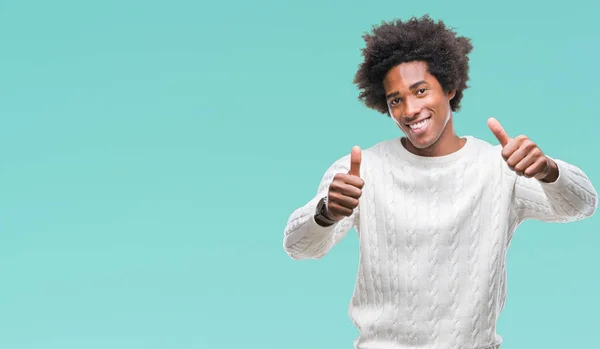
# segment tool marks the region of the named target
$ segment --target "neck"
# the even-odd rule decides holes
[[[460,137],[456,134],[453,126],[452,119],[450,119],[437,141],[429,147],[420,149],[415,147],[411,142],[406,139],[404,145],[407,150],[415,155],[427,157],[437,157],[451,154],[457,151],[463,147],[466,141],[466,140]]]

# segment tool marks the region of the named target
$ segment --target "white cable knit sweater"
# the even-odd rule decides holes
[[[402,349],[406,348],[473,349],[499,348],[503,338],[496,333],[496,321],[505,303],[505,256],[513,233],[520,223],[528,219],[552,222],[568,222],[591,217],[597,209],[597,194],[589,179],[579,168],[558,159],[559,176],[556,182],[546,183],[518,176],[508,168],[501,155],[501,148],[467,135],[467,142],[459,151],[443,157],[420,157],[408,152],[397,138],[379,143],[362,151],[361,177],[365,183],[359,205],[353,215],[329,227],[321,227],[313,220],[317,203],[327,192],[328,186],[337,172],[347,173],[350,165],[350,155],[339,158],[326,172],[313,199],[292,213],[285,229],[283,243],[286,253],[293,259],[320,259],[354,227],[358,234],[360,243],[360,263],[354,292],[348,314],[360,333],[353,346],[359,349]]]

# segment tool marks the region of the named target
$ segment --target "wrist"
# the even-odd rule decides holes
[[[550,158],[547,158],[548,164],[548,169],[546,175],[542,178],[539,180],[546,183],[551,183],[556,181],[559,175],[559,173],[558,166],[555,161]]]
[[[321,198],[318,203],[315,212],[314,216],[315,220],[319,225],[324,226],[330,226],[338,222],[336,221],[338,220],[333,219],[328,215],[327,204],[327,196]]]

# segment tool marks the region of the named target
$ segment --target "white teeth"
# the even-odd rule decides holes
[[[431,119],[427,119],[418,123],[409,125],[412,130],[421,128],[426,125],[429,121]]]

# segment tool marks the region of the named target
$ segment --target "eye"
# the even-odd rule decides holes
[[[395,105],[399,103],[400,103],[400,98],[396,98],[390,101],[390,105]]]
[[[419,93],[417,94],[422,94],[426,92],[427,90],[426,88],[422,88],[417,91]]]

